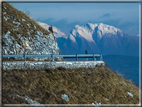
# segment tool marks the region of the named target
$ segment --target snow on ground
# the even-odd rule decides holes
[[[62,95],[62,99],[63,99],[67,101],[69,101],[69,99],[68,95],[64,94]]]
[[[86,28],[87,27],[77,25],[76,24],[75,29],[72,30],[72,35],[76,36],[75,37],[79,36],[77,37],[82,37],[86,39],[87,41],[91,41],[94,42],[93,38],[92,37],[92,32],[88,31],[90,30]]]
[[[129,93],[131,92],[126,92],[132,97],[133,97],[133,94]]]
[[[107,99],[106,97],[106,101],[109,101],[108,97]]]
[[[24,100],[28,103],[35,106],[40,105],[37,107],[42,106],[42,107],[44,106],[36,101],[34,101],[28,97],[24,97],[19,95],[12,94],[13,99],[14,98],[16,97],[20,98]]]
[[[98,25],[98,31],[99,29],[102,33],[102,35],[104,35],[108,33],[110,33],[116,35],[118,31],[123,32],[121,30],[112,26],[101,23],[99,24]]]
[[[30,22],[29,24],[26,25],[30,28],[30,24],[31,26]]]
[[[22,19],[22,21],[27,21],[24,19]]]
[[[6,14],[6,12],[3,12],[3,14]]]
[[[4,6],[3,5],[4,9],[8,9]]]
[[[4,18],[6,22],[9,18],[4,16],[3,18]]]
[[[101,106],[101,103],[97,103],[97,101],[95,101],[95,105],[93,102],[92,105],[96,106],[94,107],[99,107],[100,104]]]
[[[76,43],[77,43],[75,38],[71,33],[69,37],[70,39],[71,40]]]
[[[91,30],[95,30],[95,29],[98,25],[98,24],[86,23],[90,26]]]

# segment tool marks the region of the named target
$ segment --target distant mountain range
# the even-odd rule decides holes
[[[65,33],[61,32],[58,28],[54,27],[53,26],[54,35],[55,35],[60,49],[62,54],[71,54],[84,53],[86,49],[90,53],[100,53],[104,55],[121,55],[138,56],[139,54],[139,37],[138,35],[134,36],[133,35],[129,35],[123,32],[119,29],[112,26],[101,23],[96,24],[88,23],[85,25],[81,26],[77,25],[71,30],[70,35],[67,36]],[[38,22],[40,25],[47,29],[50,26],[44,23]]]

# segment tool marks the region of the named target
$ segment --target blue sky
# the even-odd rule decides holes
[[[50,25],[58,27],[59,29],[67,34],[69,34],[69,33],[73,27],[77,24],[82,25],[86,24],[87,22],[96,23],[102,23],[106,24],[111,25],[120,29],[126,33],[136,35],[140,34],[139,33],[139,3],[11,3],[13,6],[19,10],[24,11],[29,11],[30,13],[30,15],[34,20],[46,23]]]

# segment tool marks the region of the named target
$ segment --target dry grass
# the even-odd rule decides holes
[[[16,100],[12,101],[14,100],[9,96],[12,94],[17,94],[23,96],[27,96],[30,98],[43,104],[91,104],[96,101],[99,103],[104,104],[138,104],[139,102],[139,89],[136,87],[130,82],[126,80],[115,72],[113,72],[106,67],[86,68],[70,69],[66,69],[62,67],[60,67],[56,69],[36,70],[3,70],[3,85],[2,90],[4,94],[3,93],[3,98],[2,102],[7,104],[12,103],[20,104],[21,103],[25,103],[27,102]],[[71,100],[67,101],[61,98],[62,94],[67,94]],[[129,92],[133,94],[133,97],[132,97],[126,93]],[[109,101],[106,101],[105,98],[109,98]]]
[[[31,32],[31,36],[33,36],[37,34],[35,31],[39,31],[43,32],[44,35],[48,35],[49,33],[48,31],[44,29],[32,19],[23,12],[21,11],[19,11],[11,5],[9,3],[3,2],[2,4],[2,13],[6,12],[6,14],[3,14],[3,17],[8,17],[9,18],[6,22],[4,18],[3,18],[2,29],[3,27],[2,31],[3,35],[4,33],[5,35],[8,30],[10,31],[12,36],[16,39],[18,39],[17,36],[17,34],[22,34],[22,36],[29,37],[28,33],[26,33],[33,30],[33,32]],[[13,21],[21,23],[17,28],[17,24],[14,24]],[[18,28],[18,31],[14,31],[13,29],[15,29]],[[30,27],[30,29],[27,24],[31,23],[29,24],[31,24]],[[4,6],[8,9],[3,9],[5,8],[3,6]],[[25,21],[22,21],[22,19],[25,19]],[[36,28],[34,27],[35,25],[36,27]]]

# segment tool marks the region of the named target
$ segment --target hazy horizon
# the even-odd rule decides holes
[[[55,26],[61,30],[63,32],[67,34],[69,34],[71,29],[77,24],[82,25],[88,23],[86,22],[97,23],[102,23],[110,25],[120,29],[124,32],[130,35],[138,35],[139,33],[139,3],[9,3],[19,10],[24,12],[29,11],[30,13],[30,17],[32,17],[35,21],[39,21],[50,25]]]

